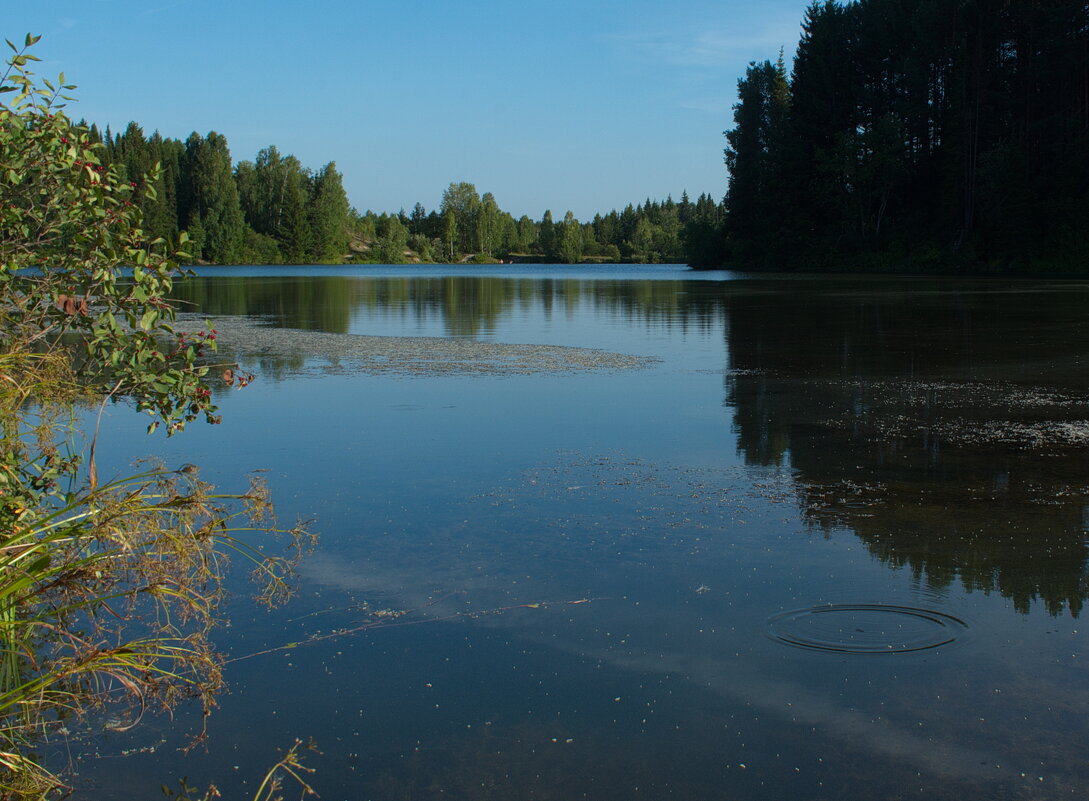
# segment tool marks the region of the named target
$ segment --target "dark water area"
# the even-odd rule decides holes
[[[158,797],[160,783],[214,781],[227,798],[250,797],[264,771],[295,738],[315,738],[313,785],[323,799],[1081,799],[1089,782],[1089,671],[1082,617],[1089,584],[1089,282],[774,276],[691,272],[679,267],[512,266],[500,268],[234,268],[208,271],[179,289],[179,298],[214,320],[245,316],[253,325],[335,333],[591,348],[649,358],[640,368],[494,375],[353,370],[351,358],[275,352],[243,339],[224,344],[259,380],[241,392],[222,393],[223,426],[194,428],[166,443],[142,437],[143,421],[117,407],[104,425],[102,462],[121,472],[130,457],[155,450],[170,463],[194,462],[224,490],[241,489],[246,472],[264,467],[282,518],[316,517],[321,544],[303,565],[296,599],[270,614],[237,597],[218,636],[231,689],[210,721],[207,748],[178,752],[200,723],[194,710],[69,745],[80,758],[79,798]]]

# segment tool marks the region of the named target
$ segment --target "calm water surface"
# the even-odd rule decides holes
[[[507,376],[362,374],[343,364],[238,351],[259,381],[222,397],[224,425],[196,428],[168,443],[141,438],[143,422],[118,408],[106,425],[117,471],[133,455],[158,448],[171,463],[196,462],[224,489],[241,489],[246,472],[265,467],[282,517],[316,516],[322,543],[302,569],[299,596],[271,615],[238,599],[220,636],[231,689],[212,720],[207,752],[178,753],[198,723],[192,711],[81,745],[84,798],[152,797],[183,775],[239,799],[294,738],[316,738],[314,785],[323,799],[1081,799],[1089,782],[1089,661],[1083,651],[1089,524],[1089,284],[1081,282],[757,277],[659,267],[210,269],[180,292],[206,315],[254,315],[272,325],[340,333],[582,346],[656,358],[642,369]],[[367,609],[407,610],[395,623],[254,656],[250,654],[374,621]]]

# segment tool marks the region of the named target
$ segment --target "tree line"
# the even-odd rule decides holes
[[[100,160],[138,190],[145,233],[174,242],[181,231],[188,231],[187,251],[193,260],[219,264],[337,262],[349,252],[351,209],[334,161],[315,171],[305,167],[293,155],[282,156],[274,145],[261,150],[253,161],[232,162],[227,138],[213,131],[204,136],[194,132],[184,141],[162,137],[157,131],[148,138],[138,124],[131,121],[122,134],[101,133],[96,125],[89,126],[90,138],[101,145]]]
[[[537,220],[503,211],[490,191],[480,194],[471,182],[454,182],[443,192],[440,207],[429,212],[417,202],[410,213],[360,212],[350,206],[334,161],[315,172],[271,145],[261,150],[252,161],[233,163],[226,137],[213,131],[203,136],[194,132],[184,141],[155,134],[147,136],[139,124],[131,121],[120,135],[85,123],[91,140],[101,145],[101,161],[139,191],[144,230],[151,237],[175,241],[180,231],[188,232],[187,251],[193,260],[216,264],[333,263],[364,260],[375,263],[486,261],[514,259],[575,263],[585,260],[616,262],[685,262],[691,241],[716,230],[722,208],[707,194],[692,203],[684,193],[680,201],[646,201],[581,222],[569,211],[556,220],[549,209]]]
[[[783,58],[751,63],[740,81],[724,152],[729,181],[724,198],[650,200],[580,221],[569,211],[560,218],[547,209],[538,220],[505,212],[492,194],[463,181],[449,184],[437,209],[374,213],[351,209],[335,162],[314,171],[269,145],[252,160],[233,163],[223,134],[191,135],[184,141],[145,134],[135,122],[119,135],[89,131],[103,146],[102,159],[139,187],[146,232],[169,240],[188,230],[192,259],[211,263],[422,262],[533,260],[548,262],[684,262],[700,268],[913,270],[1084,271],[1089,239],[1089,5],[1071,0],[820,0],[809,5],[790,71]],[[143,194],[146,173],[154,192]]]
[[[734,265],[754,269],[894,268],[909,263],[917,269],[1053,270],[1084,271],[1089,237],[1089,4],[1069,0],[1006,2],[998,0],[823,0],[809,5],[790,75],[782,59],[751,64],[739,83],[733,128],[726,132],[725,158],[730,180],[717,235],[707,251],[690,253],[694,266]]]
[[[589,222],[580,222],[570,210],[559,220],[547,209],[538,221],[524,215],[517,218],[500,208],[491,192],[480,194],[471,182],[454,182],[444,191],[439,208],[429,211],[418,202],[410,213],[378,214],[369,211],[353,218],[354,230],[364,241],[375,242],[376,260],[385,263],[402,262],[407,254],[420,261],[443,261],[511,259],[530,259],[547,262],[576,263],[582,261],[658,263],[685,262],[691,241],[716,229],[721,207],[708,195],[702,195],[693,203],[684,192],[679,203],[669,197],[664,201],[650,200],[596,216]]]

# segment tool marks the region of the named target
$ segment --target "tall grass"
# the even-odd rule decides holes
[[[46,797],[62,783],[29,755],[33,746],[54,729],[106,707],[121,707],[132,725],[149,709],[168,709],[184,699],[195,698],[209,710],[222,686],[221,662],[209,641],[230,560],[237,557],[250,566],[260,601],[273,604],[287,595],[294,561],[309,543],[309,534],[301,525],[285,530],[277,526],[265,486],[255,479],[244,494],[216,493],[191,466],[172,471],[158,466],[99,485],[79,454],[74,454],[69,419],[80,390],[47,354],[0,355],[0,422],[3,428],[0,474],[0,795],[6,797]],[[288,551],[272,557],[255,545],[251,532],[286,534]]]
[[[143,469],[128,477],[101,484],[95,471],[96,426],[84,429],[77,412],[81,404],[124,402],[151,416],[149,432],[161,427],[171,436],[196,419],[220,422],[213,399],[215,332],[176,333],[170,295],[188,234],[179,231],[176,243],[150,237],[143,229],[142,205],[155,197],[159,167],[140,177],[103,165],[96,135],[64,114],[72,84],[37,77],[31,68],[39,59],[29,51],[41,38],[27,34],[21,47],[7,40],[11,53],[0,62],[0,356],[0,798],[50,796],[61,782],[33,757],[33,746],[52,731],[107,705],[123,705],[132,724],[147,710],[195,697],[210,707],[222,681],[220,662],[209,641],[230,557],[240,556],[252,564],[262,600],[273,602],[286,591],[293,563],[306,543],[305,530],[290,530],[290,548],[280,557],[267,556],[248,531],[278,532],[265,490],[258,482],[240,494],[217,494],[194,470]],[[226,384],[244,384],[228,365],[219,365]]]

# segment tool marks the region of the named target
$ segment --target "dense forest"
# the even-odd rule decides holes
[[[253,161],[232,162],[226,138],[213,131],[204,137],[194,132],[184,141],[162,137],[158,132],[147,138],[138,123],[130,122],[123,134],[100,133],[96,126],[90,125],[91,136],[102,143],[101,160],[135,186],[147,181],[154,191],[142,194],[143,229],[151,236],[173,240],[181,230],[187,230],[191,241],[186,247],[194,260],[219,264],[341,261],[348,253],[351,212],[340,174],[332,162],[315,172],[304,167],[294,156],[282,157],[274,146],[261,150]]]
[[[742,266],[747,269],[968,269],[998,271],[1085,271],[1089,243],[1089,4],[1067,0],[862,0],[846,3],[829,0],[809,6],[789,77],[781,53],[777,62],[752,63],[740,83],[725,155],[730,178],[719,237],[689,251],[694,266]]]
[[[783,56],[751,65],[739,83],[733,128],[726,132],[724,197],[643,202],[581,222],[572,215],[517,218],[502,209],[493,195],[463,181],[449,184],[437,209],[362,214],[350,207],[335,163],[313,171],[270,145],[250,161],[232,162],[225,137],[214,132],[181,140],[147,137],[135,122],[119,135],[92,133],[103,142],[104,159],[137,181],[158,162],[162,168],[151,176],[156,192],[144,201],[145,228],[166,238],[188,229],[193,259],[213,263],[541,261],[686,262],[697,268],[728,267],[749,270],[881,270],[1028,272],[1085,272],[1089,241],[1089,3],[1066,0],[1011,2],[1004,0],[826,0],[809,5],[790,71]]]
[[[683,262],[693,233],[713,236],[720,225],[720,206],[707,194],[692,203],[685,193],[679,202],[651,200],[580,223],[570,211],[556,221],[547,209],[538,221],[523,215],[519,220],[500,208],[491,192],[480,195],[472,183],[454,182],[443,193],[440,208],[429,212],[418,202],[410,213],[360,213],[350,206],[335,162],[313,172],[292,155],[283,156],[274,145],[261,150],[252,161],[233,163],[226,138],[213,131],[204,136],[194,132],[184,141],[162,137],[157,131],[149,137],[132,121],[120,135],[89,126],[93,138],[102,144],[102,161],[132,183],[150,182],[154,190],[142,199],[144,227],[149,236],[174,239],[181,230],[188,230],[192,260],[216,264],[246,263],[433,262],[520,260],[560,262],[598,261]]]
[[[440,209],[429,212],[418,202],[410,214],[378,215],[369,212],[361,217],[355,228],[367,241],[377,241],[383,256],[395,256],[405,244],[423,261],[460,261],[471,255],[474,260],[509,259],[569,263],[584,261],[660,263],[686,261],[687,245],[694,233],[704,227],[713,231],[719,219],[720,207],[709,195],[703,195],[693,204],[685,193],[677,203],[670,197],[661,202],[651,200],[595,216],[591,222],[580,223],[569,210],[559,221],[547,209],[538,222],[524,215],[518,219],[500,209],[491,193],[478,194],[473,183],[451,183],[442,196]]]

